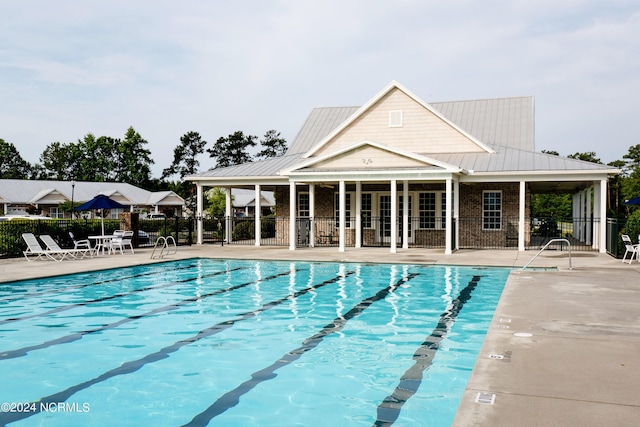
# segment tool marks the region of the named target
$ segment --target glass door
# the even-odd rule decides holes
[[[379,236],[379,241],[383,243],[390,243],[391,229],[391,199],[390,195],[379,195],[379,215],[380,219]]]

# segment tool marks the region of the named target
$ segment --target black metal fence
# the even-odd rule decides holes
[[[73,247],[73,243],[68,233],[72,231],[76,239],[84,239],[91,235],[101,235],[103,224],[101,219],[54,219],[46,220],[14,219],[0,222],[0,258],[19,257],[27,247],[22,237],[22,233],[32,233],[37,236],[43,234],[51,235],[62,247]],[[140,220],[134,234],[133,242],[135,247],[153,246],[159,236],[173,236],[178,245],[190,245],[194,240],[194,228],[192,219],[169,218],[157,220]],[[111,234],[118,229],[123,228],[120,220],[104,219],[104,234]]]
[[[0,222],[0,257],[10,257],[21,256],[26,246],[21,237],[21,233],[50,234],[65,247],[73,246],[68,234],[71,230],[78,239],[102,233],[101,219],[15,220]],[[594,231],[599,230],[599,219],[570,218],[566,219],[543,218],[528,221],[529,226],[525,233],[525,249],[538,249],[553,238],[567,238],[573,250],[593,250]],[[504,217],[498,222],[487,223],[481,218],[459,218],[458,249],[518,249],[518,217]],[[192,244],[196,240],[194,219],[169,218],[167,219],[139,220],[134,242],[137,247],[152,246],[160,236],[173,236],[179,245]],[[209,244],[225,242],[236,245],[255,245],[255,218],[230,218],[203,219],[203,242]],[[334,247],[339,245],[339,219],[335,217],[296,218],[296,246]],[[410,217],[408,223],[407,246],[414,248],[445,248],[446,233],[444,218],[424,218]],[[389,217],[362,217],[360,223],[360,247],[388,247],[391,243],[391,223]],[[260,244],[264,246],[289,246],[290,217],[268,216],[261,218]],[[619,254],[621,245],[617,232],[623,227],[618,219],[607,223],[607,250],[612,254]],[[354,217],[346,217],[345,246],[356,247],[356,221]],[[104,232],[109,235],[122,226],[120,220],[104,219]],[[396,229],[398,234],[396,240],[398,246],[404,246],[403,220],[399,217]],[[456,243],[455,220],[452,220],[452,242]]]

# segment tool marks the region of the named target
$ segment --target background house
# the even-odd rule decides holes
[[[99,194],[104,194],[126,206],[128,211],[141,213],[141,218],[151,213],[160,213],[167,209],[171,210],[176,216],[181,216],[184,210],[184,200],[172,191],[151,192],[126,183],[106,182],[59,181],[39,180],[26,180],[2,179],[0,183],[0,202],[3,215],[9,215],[16,212],[34,212],[38,215],[54,218],[71,218],[71,212],[65,212],[58,206],[62,203],[74,201],[76,205],[91,199]],[[118,218],[119,210],[114,208],[110,213],[111,218]],[[94,213],[83,213],[90,216]],[[83,215],[82,212],[75,215]]]

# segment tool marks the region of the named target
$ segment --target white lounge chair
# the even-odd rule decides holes
[[[640,262],[640,252],[639,254],[640,246],[638,245],[634,245],[629,236],[627,235],[622,235],[621,237],[626,249],[623,258],[622,262],[625,262],[628,254],[632,254],[629,260],[629,264],[631,264],[635,256]]]
[[[54,252],[61,255],[61,259],[76,259],[83,258],[91,253],[91,249],[65,249],[61,248],[55,240],[49,235],[40,235],[40,238],[46,246],[49,251]]]
[[[58,252],[45,249],[42,248],[36,237],[33,233],[23,233],[22,236],[23,239],[27,245],[27,249],[23,251],[25,258],[29,261],[41,259],[48,259],[56,261],[60,261],[64,258],[63,254]],[[36,257],[33,259],[31,258]]]

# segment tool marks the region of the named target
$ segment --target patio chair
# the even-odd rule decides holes
[[[638,245],[634,245],[629,236],[623,234],[621,237],[626,249],[623,257],[622,262],[625,262],[628,254],[632,254],[629,260],[630,265],[633,260],[635,256],[640,263],[640,252],[639,254],[640,246]]]
[[[116,230],[114,233],[114,237],[110,243],[110,251],[114,251],[118,248],[123,255],[124,253],[123,249],[128,246],[130,249],[132,254],[135,252],[132,245],[133,231]]]
[[[68,258],[69,259],[73,259],[84,258],[86,255],[91,253],[91,249],[65,249],[61,248],[55,240],[49,235],[40,235],[40,238],[46,246],[48,250],[56,253],[60,255],[62,259]]]
[[[27,249],[23,251],[25,258],[29,261],[41,259],[48,259],[56,261],[62,261],[64,255],[58,252],[44,249],[42,247],[33,233],[22,233],[22,237],[27,245]],[[29,258],[31,257],[36,257],[33,259]]]
[[[77,241],[73,232],[69,231],[68,234],[74,244],[74,249],[85,249],[89,250],[90,254],[93,255],[93,250],[90,243],[89,239],[78,240]]]

